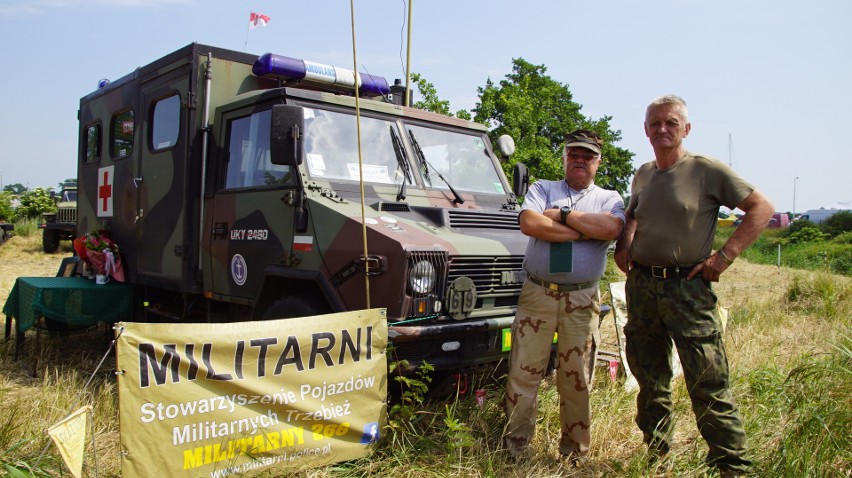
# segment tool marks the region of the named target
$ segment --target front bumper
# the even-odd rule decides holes
[[[409,371],[426,361],[437,370],[464,369],[498,362],[509,357],[507,339],[514,315],[494,318],[460,321],[448,320],[435,323],[421,324],[389,325],[389,338],[392,345],[389,355],[389,360],[400,362],[404,360],[408,362],[407,366],[399,367],[404,371]]]

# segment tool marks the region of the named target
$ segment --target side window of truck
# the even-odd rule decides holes
[[[180,129],[180,95],[176,93],[170,96],[156,100],[152,109],[150,147],[152,151],[156,152],[174,147],[178,141]]]
[[[101,133],[101,124],[94,124],[96,125],[91,125],[86,128],[85,147],[84,155],[86,164],[96,163],[99,162],[100,157]]]
[[[115,159],[118,159],[130,156],[133,150],[134,118],[133,110],[125,110],[114,115],[112,121],[112,154]]]
[[[229,124],[228,153],[228,158],[225,188],[270,187],[295,184],[289,166],[272,164],[270,153],[270,140],[269,136],[271,115],[270,110],[265,110],[251,115],[231,120]]]

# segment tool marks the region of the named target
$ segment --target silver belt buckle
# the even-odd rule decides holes
[[[667,272],[665,267],[659,266],[651,266],[651,272],[653,277],[657,278],[666,279],[667,277]]]

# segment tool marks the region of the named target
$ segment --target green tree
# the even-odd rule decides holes
[[[437,90],[433,84],[429,82],[419,73],[412,73],[411,80],[417,88],[420,96],[419,100],[414,102],[413,107],[441,114],[452,116],[450,112],[450,106],[449,101],[440,99],[437,94]]]
[[[58,189],[60,190],[65,187],[76,187],[77,185],[77,178],[66,178],[65,180],[59,183],[58,184],[59,188]]]
[[[25,192],[19,196],[21,204],[17,211],[19,217],[34,218],[40,218],[43,213],[55,211],[57,208],[54,200],[47,189],[39,187]]]
[[[3,191],[7,191],[17,195],[21,194],[28,190],[25,186],[20,183],[16,183],[12,184],[8,184],[4,186]]]
[[[11,192],[7,191],[2,191],[4,192],[0,192],[0,221],[14,222],[16,216],[16,212],[11,204],[13,196]]]
[[[458,110],[454,115],[450,110],[450,105],[449,101],[440,99],[433,83],[429,82],[419,73],[413,73],[411,79],[415,85],[420,96],[419,100],[414,102],[413,107],[449,116],[453,116],[470,121],[472,117],[468,111],[464,110]]]
[[[845,232],[852,231],[852,211],[839,211],[826,218],[820,225],[820,230],[832,237],[833,237]]]
[[[632,159],[635,154],[612,144],[621,139],[621,132],[610,128],[610,115],[595,119],[582,115],[582,106],[574,101],[568,86],[554,80],[545,74],[548,69],[543,65],[534,65],[521,58],[513,59],[512,72],[496,85],[489,77],[485,86],[478,88],[480,101],[474,109],[474,120],[490,127],[489,135],[493,143],[499,135],[508,134],[516,141],[516,151],[508,164],[504,163],[503,168],[509,173],[514,163],[523,162],[529,168],[531,179],[559,179],[564,177],[562,158],[565,134],[579,128],[595,130],[606,142],[602,152],[603,160],[595,181],[597,185],[625,193],[629,185],[629,178],[633,174]]]
[[[799,220],[792,222],[788,228],[784,231],[784,236],[789,237],[800,230],[807,228],[811,228],[818,229],[818,226],[814,223],[806,219],[799,219]]]
[[[798,244],[808,242],[815,242],[825,240],[828,236],[815,227],[803,227],[788,236],[791,244]]]

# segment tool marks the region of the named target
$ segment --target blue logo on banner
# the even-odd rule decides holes
[[[365,425],[364,432],[359,443],[364,444],[368,444],[375,443],[380,438],[379,426],[378,422],[372,422]]]

